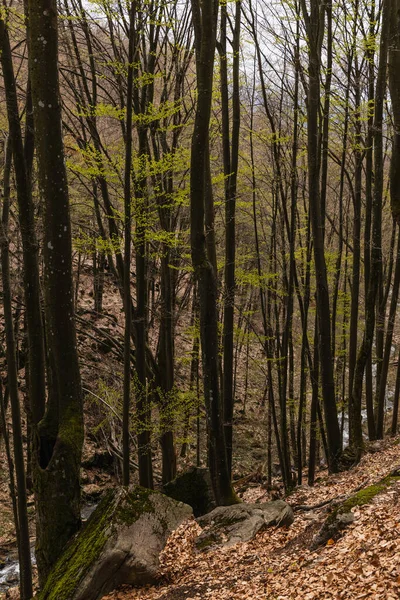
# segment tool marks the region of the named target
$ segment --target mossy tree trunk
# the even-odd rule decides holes
[[[38,447],[34,468],[37,526],[36,552],[40,585],[44,582],[51,567],[60,555],[69,539],[80,528],[80,467],[83,438],[83,422],[82,395],[74,321],[72,271],[72,251],[67,176],[65,167],[59,91],[57,9],[56,0],[28,0],[28,13],[29,71],[31,82],[37,153],[39,187],[44,206],[44,282],[45,310],[49,359],[49,400],[44,417],[38,426]]]

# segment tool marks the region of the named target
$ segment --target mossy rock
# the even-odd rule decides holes
[[[208,514],[197,519],[199,525],[205,529],[195,541],[196,548],[200,551],[205,551],[218,546],[229,547],[241,542],[249,541],[262,529],[272,526],[290,526],[294,519],[293,509],[283,500],[277,500],[258,504],[248,504],[244,503],[216,508]]]
[[[195,517],[199,517],[206,514],[215,508],[216,504],[214,498],[210,474],[208,470],[204,468],[198,468],[194,467],[176,478],[175,480],[164,485],[164,493],[168,496],[191,506]]]
[[[351,510],[355,507],[370,504],[374,497],[383,492],[396,481],[400,479],[400,473],[397,469],[377,483],[363,489],[336,506],[325,520],[321,528],[314,538],[311,545],[311,549],[314,550],[321,546],[325,545],[330,539],[337,541],[341,536],[343,532],[354,520],[354,516]]]
[[[159,493],[139,487],[134,487],[128,490],[124,488],[108,491],[84,527],[70,543],[50,573],[42,591],[37,595],[37,600],[98,600],[122,584],[141,585],[156,582],[158,577],[159,557],[171,532],[192,515],[192,510],[189,506],[169,498]]]

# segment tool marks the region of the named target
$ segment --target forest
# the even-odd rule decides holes
[[[3,0],[0,7],[0,584],[0,597],[45,600],[99,600],[104,597],[178,600],[200,598],[253,599],[398,598],[400,593],[399,512],[399,464],[400,330],[397,318],[400,278],[400,0],[19,0]],[[345,562],[361,539],[376,540],[358,566]]]

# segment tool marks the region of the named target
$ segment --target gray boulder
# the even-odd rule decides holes
[[[278,500],[259,504],[238,504],[230,506],[216,508],[208,514],[197,519],[199,525],[205,529],[194,542],[198,550],[207,550],[217,546],[229,547],[239,542],[248,541],[254,537],[258,531],[270,526],[288,526],[294,521],[294,514],[292,509],[285,501]]]
[[[84,527],[70,543],[51,572],[43,589],[38,596],[38,600],[98,600],[122,584],[139,585],[156,582],[159,568],[159,556],[171,532],[192,515],[192,508],[156,492],[139,487],[134,487],[128,490],[124,489],[110,490],[93,513]]]
[[[186,472],[179,476],[174,480],[164,485],[163,489],[165,494],[170,497],[185,503],[189,505],[193,508],[194,516],[198,517],[210,512],[216,505],[214,498],[210,474],[207,468],[193,467]]]

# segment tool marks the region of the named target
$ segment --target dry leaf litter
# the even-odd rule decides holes
[[[185,523],[171,536],[161,558],[160,585],[140,589],[124,588],[106,596],[107,600],[280,600],[319,600],[342,599],[399,600],[400,593],[400,480],[375,497],[370,504],[354,508],[355,520],[336,543],[332,540],[324,547],[312,553],[309,549],[312,538],[328,514],[326,506],[309,511],[297,511],[295,521],[289,529],[272,528],[261,532],[250,542],[238,544],[232,548],[215,550],[207,553],[197,553],[192,542],[201,530],[195,521]],[[292,506],[301,505],[313,506],[325,501],[348,495],[362,487],[374,484],[400,465],[400,445],[388,441],[380,452],[366,454],[359,465],[351,471],[321,478],[313,488],[302,486],[287,499]],[[261,488],[252,488],[244,494],[244,500],[250,502],[267,500],[265,493]]]

